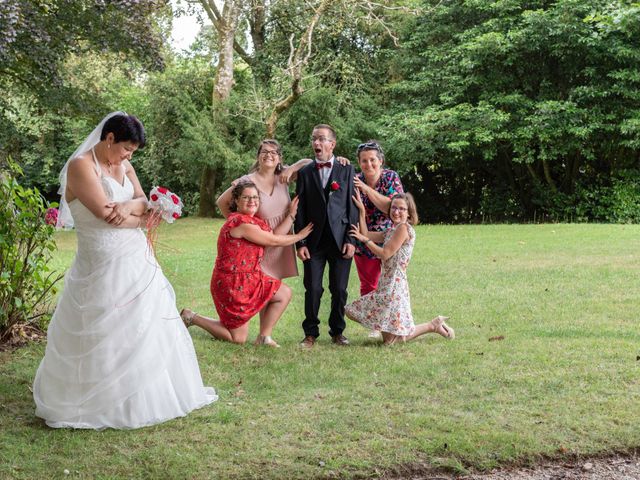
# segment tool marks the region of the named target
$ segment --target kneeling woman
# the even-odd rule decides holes
[[[290,205],[288,215],[272,232],[266,222],[256,215],[259,207],[259,195],[255,184],[248,180],[235,185],[231,193],[230,214],[220,231],[217,247],[217,256],[210,286],[211,292],[220,320],[211,319],[198,314],[189,309],[185,309],[180,313],[187,327],[192,324],[203,328],[216,338],[230,342],[244,344],[247,339],[249,326],[248,322],[256,313],[260,312],[260,333],[255,342],[256,345],[280,346],[271,338],[271,332],[289,303],[291,298],[291,289],[279,280],[264,273],[260,267],[265,247],[291,245],[307,237],[312,229],[311,223],[297,234],[289,234],[297,211],[298,199],[294,198]]]
[[[368,328],[381,331],[384,343],[388,345],[399,341],[407,341],[427,333],[437,333],[448,339],[454,339],[454,330],[444,322],[449,318],[441,316],[434,318],[431,322],[415,325],[412,317],[406,272],[412,253],[415,241],[415,231],[412,226],[418,223],[418,217],[414,200],[410,194],[396,194],[391,201],[389,216],[394,224],[384,232],[368,232],[366,223],[365,208],[357,191],[354,201],[360,212],[359,227],[352,225],[351,234],[369,248],[371,252],[382,260],[382,268],[380,280],[377,289],[361,297],[345,307],[345,312],[348,317]],[[376,245],[383,242],[383,247]]]

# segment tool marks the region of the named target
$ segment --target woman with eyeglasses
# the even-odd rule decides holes
[[[395,171],[383,167],[385,158],[383,149],[377,141],[370,140],[357,146],[356,153],[361,172],[355,176],[354,183],[360,194],[365,211],[366,228],[372,232],[384,232],[392,226],[389,213],[392,197],[398,193],[404,193],[403,186],[399,176]],[[365,245],[359,242],[356,246],[355,262],[360,282],[360,295],[365,295],[375,290],[378,284],[381,272],[381,260]]]
[[[226,219],[230,213],[231,193],[235,185],[244,181],[250,181],[256,185],[260,199],[257,215],[267,223],[273,230],[286,218],[291,202],[289,194],[288,183],[295,180],[300,169],[312,162],[312,159],[302,159],[290,166],[283,165],[282,148],[278,141],[271,139],[264,139],[260,144],[257,151],[256,160],[247,174],[233,181],[232,186],[220,195],[216,201],[218,208]],[[294,246],[289,245],[285,247],[265,247],[262,269],[269,275],[275,278],[282,279],[297,276],[298,272]],[[345,158],[337,157],[343,165],[349,163]]]
[[[220,195],[216,202],[223,216],[227,219],[231,212],[230,207],[233,187],[240,182],[251,181],[257,187],[260,200],[257,215],[269,225],[271,229],[275,229],[285,219],[289,210],[291,201],[287,184],[280,180],[280,176],[284,171],[288,171],[288,175],[295,177],[295,172],[305,165],[306,161],[302,160],[289,167],[284,166],[282,162],[282,150],[280,144],[274,139],[265,139],[260,144],[257,151],[256,160],[248,174],[241,177],[232,182],[232,186]],[[297,276],[298,272],[294,247],[290,245],[284,247],[265,247],[262,269],[270,276],[280,279]]]
[[[240,181],[232,188],[228,217],[218,236],[216,261],[210,284],[210,290],[220,320],[215,320],[196,313],[189,309],[182,309],[181,316],[187,327],[194,325],[201,327],[218,339],[244,345],[248,337],[249,321],[255,314],[260,313],[260,332],[254,344],[280,347],[271,337],[271,332],[291,300],[291,289],[279,279],[265,273],[261,268],[265,247],[282,247],[291,245],[307,237],[312,230],[312,224],[308,225],[296,234],[289,234],[298,208],[298,197],[292,200],[285,216],[273,231],[267,223],[257,215],[260,205],[259,189],[254,182]]]
[[[410,194],[396,194],[391,200],[390,207],[391,227],[385,231],[368,231],[365,220],[365,207],[357,191],[353,199],[359,210],[360,224],[351,226],[351,235],[367,246],[376,257],[381,259],[381,275],[377,289],[361,297],[345,307],[346,316],[368,328],[381,332],[384,344],[388,346],[399,341],[404,342],[428,333],[436,333],[448,339],[454,339],[455,331],[445,323],[448,317],[438,316],[429,322],[415,325],[411,311],[409,290],[406,272],[412,253],[415,242],[415,231],[413,226],[419,222],[414,199]]]

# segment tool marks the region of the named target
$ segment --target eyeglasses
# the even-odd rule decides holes
[[[249,196],[245,195],[241,195],[239,198],[244,201],[258,201],[260,197],[257,195]]]
[[[392,211],[396,211],[403,212],[408,211],[408,208],[404,207],[395,206],[391,206],[390,210]]]
[[[260,152],[260,156],[265,157],[269,156],[270,155],[279,157],[280,155],[280,153],[278,151],[274,150],[263,150]]]
[[[357,153],[359,153],[364,150],[376,150],[380,152],[383,152],[382,148],[378,143],[374,142],[365,142],[367,143],[362,143],[357,146]]]
[[[312,143],[317,140],[318,141],[323,143],[333,141],[333,139],[324,136],[320,136],[316,137],[311,135],[310,140]]]

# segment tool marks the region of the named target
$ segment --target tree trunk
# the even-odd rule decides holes
[[[543,170],[545,179],[547,183],[554,193],[555,192],[557,191],[557,187],[552,177],[549,165],[547,161],[546,160],[542,160]]]
[[[241,0],[227,0],[224,4],[222,12],[218,10],[214,0],[201,0],[205,10],[214,24],[219,37],[219,57],[212,94],[212,114],[215,118],[224,119],[225,107],[224,102],[229,98],[234,81],[234,43],[241,10]],[[218,166],[223,164],[223,159],[212,158],[202,169],[200,183],[200,195],[198,216],[211,217],[215,215],[216,209],[215,201],[218,183],[220,181],[222,168]],[[217,122],[220,129],[224,129],[224,121]]]
[[[200,185],[200,189],[199,208],[198,215],[202,217],[214,217],[216,213],[216,209],[215,200],[217,173],[216,169],[210,166],[205,166],[201,172]]]

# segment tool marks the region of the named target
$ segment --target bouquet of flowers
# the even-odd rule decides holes
[[[157,237],[157,230],[161,220],[165,220],[168,223],[172,223],[181,216],[183,204],[179,197],[164,187],[157,186],[152,188],[149,195],[149,208],[153,211],[148,215],[146,225],[148,242],[151,249],[155,251],[155,245]]]
[[[150,207],[155,209],[156,212],[168,223],[172,223],[181,216],[183,204],[180,198],[166,188],[158,186],[151,189],[149,197],[150,199]]]

